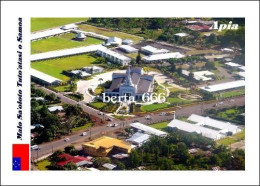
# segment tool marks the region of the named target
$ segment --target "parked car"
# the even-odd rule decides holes
[[[107,127],[112,127],[114,125],[112,124],[108,124]]]
[[[164,112],[162,112],[158,115],[161,116],[165,116],[167,114]]]
[[[107,118],[107,121],[114,121],[110,118]]]
[[[99,111],[98,115],[102,115],[104,113],[100,112]]]
[[[66,142],[70,140],[70,138],[65,138],[64,141]]]
[[[31,150],[39,150],[41,149],[37,146],[39,145],[33,145],[32,147],[31,145]]]
[[[119,125],[115,123],[111,126],[113,127],[117,127]]]
[[[82,135],[82,136],[86,136],[87,134],[87,132],[83,132]]]

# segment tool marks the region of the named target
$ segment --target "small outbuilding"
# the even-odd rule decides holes
[[[75,40],[82,41],[86,39],[86,36],[81,32],[80,32],[76,35]]]

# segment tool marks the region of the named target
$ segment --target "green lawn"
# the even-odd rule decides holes
[[[85,21],[89,19],[87,18],[31,18],[31,32],[33,32],[50,28],[61,26],[66,24],[75,23],[73,22]]]
[[[170,105],[166,103],[159,103],[161,104],[157,104],[145,105],[141,106],[141,111],[147,111],[148,112],[160,109],[169,107]]]
[[[78,47],[92,45],[96,44],[100,44],[104,41],[95,38],[87,37],[86,40],[82,41],[78,41],[74,40],[75,34],[73,33],[67,33],[61,35],[44,39],[31,42],[31,54],[46,52],[51,51]]]
[[[245,93],[245,89],[239,89],[241,90],[237,90],[226,92],[221,93],[221,97],[224,98],[235,96],[242,95],[246,94]]]
[[[100,109],[105,107],[106,105],[107,107],[107,103],[101,102],[91,102],[93,103],[89,103],[89,105],[94,107],[95,108]]]
[[[52,88],[59,92],[69,92],[70,90],[70,85],[63,85],[59,86],[56,86]]]
[[[189,100],[185,100],[177,97],[171,98],[173,97],[168,97],[167,100],[167,102],[181,104],[191,103],[193,101]]]
[[[158,123],[150,125],[149,126],[159,130],[162,130],[166,128],[169,123],[170,122],[161,122],[159,123]]]
[[[136,43],[143,39],[142,37],[137,36],[121,32],[118,32],[103,28],[100,28],[93,26],[85,24],[81,24],[80,26],[79,24],[79,28],[82,30],[90,32],[94,32],[98,34],[104,35],[109,37],[113,37],[115,36],[121,38],[122,40],[125,39],[130,39],[134,41],[134,43]]]
[[[73,132],[74,132],[85,129],[90,128],[88,127],[92,126],[92,123],[88,123],[82,126],[73,128],[72,131]]]
[[[83,67],[88,66],[96,60],[95,58],[89,55],[85,54],[81,55],[79,55],[67,57],[53,59],[41,61],[33,62],[31,63],[31,67],[42,72],[57,78],[64,81],[68,81],[70,78],[67,76],[63,74],[62,75],[63,70],[69,70],[78,69]]]
[[[48,166],[52,163],[48,160],[46,159],[44,160],[43,160],[37,163],[37,168],[40,170],[49,170],[45,167]]]
[[[236,140],[235,139],[230,137],[227,137],[219,140],[217,140],[217,143],[223,145],[227,146],[231,144],[236,142]]]

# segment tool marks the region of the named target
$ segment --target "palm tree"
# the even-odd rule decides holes
[[[100,85],[101,85],[101,83],[103,80],[103,78],[99,78],[98,80]]]

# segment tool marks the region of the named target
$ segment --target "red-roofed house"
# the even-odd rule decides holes
[[[59,158],[64,159],[63,161],[57,162],[57,165],[62,166],[63,166],[70,162],[75,163],[78,167],[80,166],[87,165],[91,165],[92,163],[90,158],[88,158],[80,156],[72,156],[68,154],[64,153],[66,154],[63,154],[59,155]]]

